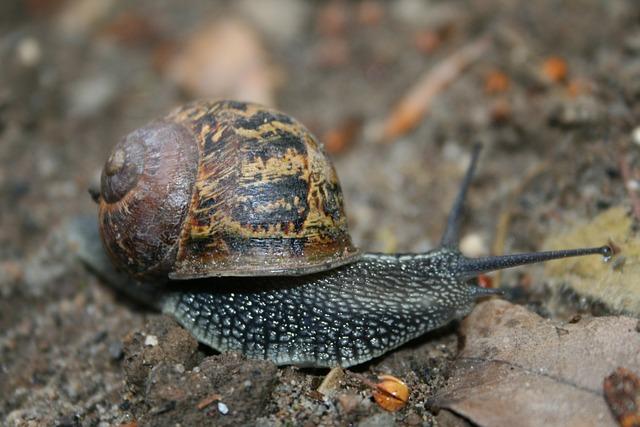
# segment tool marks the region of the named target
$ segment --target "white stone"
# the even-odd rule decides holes
[[[636,145],[640,145],[640,126],[637,126],[632,132],[632,140]]]
[[[485,256],[489,252],[484,238],[480,234],[476,233],[472,233],[465,236],[461,239],[460,245],[460,249],[466,256],[473,257]]]
[[[42,52],[39,42],[35,38],[31,37],[27,37],[22,39],[17,46],[17,52],[18,58],[22,65],[29,67],[37,65],[41,60]]]
[[[144,345],[146,346],[150,346],[152,347],[158,345],[158,338],[154,335],[147,335],[145,338]]]
[[[218,402],[217,404],[218,410],[222,415],[224,415],[228,414],[229,410],[228,406],[222,402]]]

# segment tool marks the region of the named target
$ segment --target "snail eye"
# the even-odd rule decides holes
[[[108,203],[113,203],[123,198],[136,184],[144,169],[144,144],[134,136],[125,139],[115,146],[105,164],[101,176],[101,194],[103,199]]]

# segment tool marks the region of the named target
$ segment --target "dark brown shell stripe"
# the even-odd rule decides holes
[[[198,175],[192,196],[190,214],[182,230],[174,278],[187,278],[217,275],[303,274],[346,263],[358,254],[349,237],[340,186],[335,172],[322,148],[302,125],[288,116],[260,105],[228,101],[193,103],[172,113],[168,118],[189,128],[195,134],[200,150]]]

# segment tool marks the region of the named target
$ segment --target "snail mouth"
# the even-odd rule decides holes
[[[101,177],[101,188],[100,192],[103,199],[108,203],[114,203],[122,199],[137,183],[144,169],[144,146],[142,142],[130,137],[128,137],[115,146],[104,166]]]

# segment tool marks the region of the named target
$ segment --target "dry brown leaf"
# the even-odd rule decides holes
[[[456,361],[448,387],[436,396],[434,402],[437,406],[448,409],[481,426],[599,426],[616,425],[603,397],[602,380],[620,365],[633,370],[640,369],[640,334],[636,329],[637,319],[626,317],[603,317],[584,320],[571,324],[556,324],[521,307],[502,300],[491,300],[478,305],[462,324],[461,332],[464,337],[464,348]]]
[[[243,101],[251,101],[273,106],[278,77],[278,73],[270,66],[268,56],[257,35],[250,27],[241,21],[232,19],[225,19],[212,22],[193,33],[168,67],[168,76],[195,98],[228,98]]]

